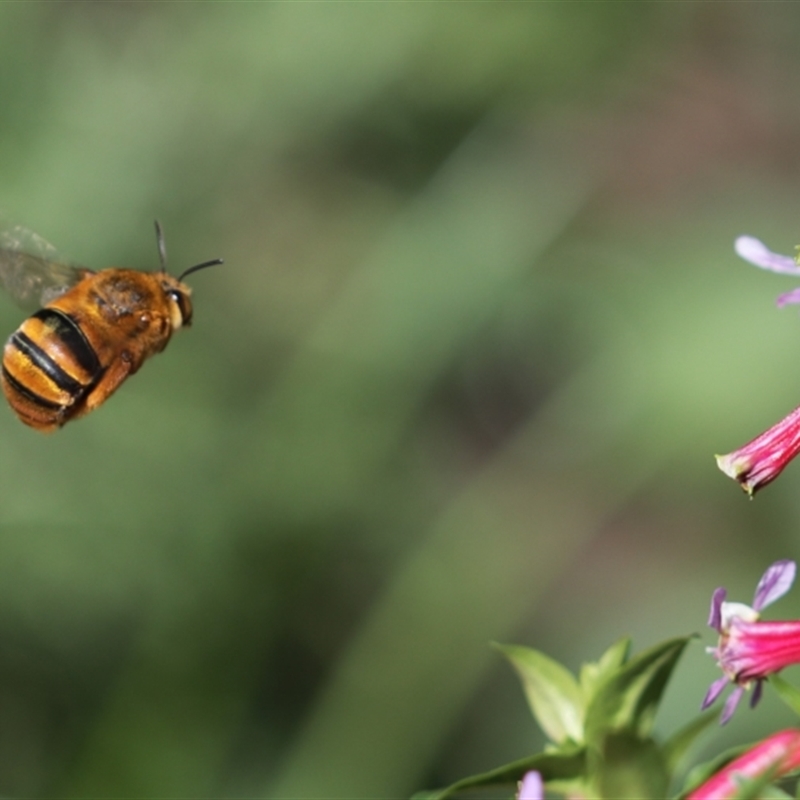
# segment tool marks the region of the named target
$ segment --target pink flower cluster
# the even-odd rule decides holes
[[[746,689],[755,686],[750,706],[755,706],[760,697],[763,681],[769,676],[792,664],[800,663],[800,621],[764,622],[760,620],[760,611],[785,594],[793,583],[797,568],[793,561],[783,560],[774,563],[766,570],[756,589],[752,607],[739,603],[726,602],[726,590],[720,586],[713,594],[708,624],[719,633],[718,647],[710,648],[724,674],[710,686],[702,705],[703,710],[715,701],[730,682],[736,686],[725,704],[721,717],[722,724],[730,719]]]

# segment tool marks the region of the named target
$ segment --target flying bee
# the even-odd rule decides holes
[[[155,221],[160,270],[148,273],[119,267],[94,271],[62,261],[52,246],[32,232],[18,226],[0,231],[0,284],[21,307],[40,308],[11,335],[4,346],[0,384],[9,403],[22,422],[42,432],[50,432],[100,406],[149,357],[164,350],[174,331],[192,323],[191,290],[182,280],[197,270],[224,263],[219,258],[192,266],[176,278],[166,272],[166,250],[162,227]]]

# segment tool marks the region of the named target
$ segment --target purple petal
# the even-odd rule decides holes
[[[776,305],[780,308],[784,307],[785,305],[796,304],[800,303],[800,288],[798,288],[779,295],[776,301]]]
[[[708,621],[708,625],[720,633],[722,632],[721,623],[721,607],[727,593],[725,588],[719,586],[712,595],[710,610]]]
[[[737,686],[725,702],[722,713],[720,717],[720,724],[723,725],[729,721],[735,711],[744,692],[744,687]]]
[[[759,612],[765,607],[781,597],[791,588],[796,572],[796,563],[790,560],[780,560],[771,565],[765,572],[760,580],[755,593],[753,605],[754,609]]]
[[[517,800],[543,800],[544,796],[544,788],[542,778],[539,772],[535,771],[529,771],[524,776],[522,780],[519,784],[519,789],[517,795]]]
[[[750,704],[750,708],[755,708],[761,698],[763,691],[763,680],[757,680],[751,697]]]
[[[758,267],[781,274],[800,275],[800,267],[791,256],[773,253],[759,240],[749,236],[739,236],[735,242],[735,250],[740,257]]]
[[[701,705],[701,711],[709,707],[719,696],[729,683],[729,680],[725,675],[712,683]]]

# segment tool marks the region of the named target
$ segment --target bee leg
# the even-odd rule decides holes
[[[74,419],[82,416],[90,412],[106,401],[117,389],[129,375],[136,371],[131,355],[124,351],[120,357],[114,360],[94,387],[88,392],[77,410],[70,418]]]

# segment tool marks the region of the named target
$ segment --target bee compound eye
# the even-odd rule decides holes
[[[173,324],[176,328],[182,325],[189,325],[191,321],[191,306],[186,295],[182,292],[175,289],[168,291],[167,295],[176,308],[178,313],[178,318],[173,320]]]

